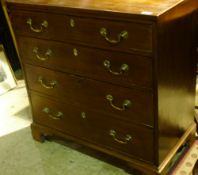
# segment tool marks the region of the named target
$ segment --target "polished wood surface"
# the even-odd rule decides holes
[[[161,116],[158,118],[159,134],[158,132],[159,140],[159,147],[164,148],[163,138],[171,136],[177,143],[177,140],[189,126],[192,123],[194,115],[195,92],[196,74],[196,60],[194,56],[194,51],[192,45],[193,41],[192,16],[191,14],[184,16],[184,17],[169,21],[168,18],[178,12],[177,11],[167,14],[166,18],[162,17],[158,25],[159,40],[158,44],[159,48],[158,64],[156,69],[158,78],[158,116]],[[159,163],[163,160],[165,155],[160,153],[159,158]],[[172,147],[170,144],[170,148]]]
[[[16,4],[39,5],[49,6],[64,7],[69,7],[79,9],[84,8],[82,9],[91,10],[107,11],[114,12],[129,13],[133,14],[150,15],[158,16],[178,4],[183,2],[183,0],[157,0],[159,1],[151,0],[74,0],[59,1],[55,0],[27,0],[29,1],[23,0],[7,0],[7,2]]]
[[[102,50],[93,48],[83,47],[78,44],[68,44],[57,42],[52,42],[26,37],[20,37],[19,41],[19,45],[21,49],[21,57],[23,62],[27,63],[64,72],[71,73],[78,75],[82,75],[93,79],[105,81],[114,83],[118,85],[122,84],[122,86],[131,87],[139,87],[151,89],[152,87],[152,62],[151,58],[135,55],[128,54],[120,52],[111,52],[107,50]],[[110,72],[104,65],[105,60],[109,60],[111,65],[110,70],[115,72],[120,73],[121,66],[126,63],[130,69],[126,71],[119,75],[115,75]],[[49,58],[46,56],[46,52],[50,49],[53,52]],[[41,57],[48,59],[44,61],[38,59],[37,55]],[[34,48],[38,48],[38,54],[33,53]],[[77,51],[77,55],[74,54],[75,50]]]
[[[195,92],[195,33],[194,12],[198,7],[198,0],[172,1],[123,1],[86,1],[80,0],[74,1],[66,0],[61,2],[40,0],[36,1],[8,0],[8,6],[14,30],[16,35],[33,111],[33,119],[32,130],[34,139],[42,141],[41,135],[67,138],[120,158],[126,161],[130,166],[138,169],[147,175],[166,175],[171,161],[179,148],[189,140],[193,134],[195,128],[193,123]],[[113,137],[105,137],[111,127],[120,133],[118,138],[123,138],[128,133],[134,133],[138,138],[138,145],[128,145],[124,148],[112,144],[112,139],[119,141]],[[122,76],[111,75],[104,67],[104,59],[109,59],[111,65],[109,69],[118,70],[121,63],[129,64],[130,70]],[[46,105],[50,107],[53,114],[58,115],[57,111],[64,111],[66,117],[63,122],[51,120],[41,111]],[[89,131],[96,135],[87,136],[87,131],[78,136],[79,128],[83,127],[80,116],[81,110],[92,117],[82,120],[90,122],[87,126]],[[46,56],[46,50],[51,49],[53,59],[42,61],[35,59],[35,53],[33,47],[38,47],[37,57]],[[126,99],[131,101],[131,105],[127,108],[123,103]],[[147,144],[149,148],[149,152],[140,152]],[[108,33],[101,35],[101,28],[106,28]],[[110,94],[114,98],[110,101],[105,97]],[[32,24],[27,24],[28,17],[32,19]],[[44,27],[43,20],[48,21],[48,26]],[[66,118],[71,121],[71,125],[67,126]],[[79,52],[72,52],[74,48]],[[147,11],[146,15],[140,12]],[[137,149],[137,154],[132,148]],[[51,84],[54,79],[55,85]],[[42,79],[38,80],[41,75]],[[113,147],[110,151],[109,147]]]
[[[97,157],[98,155],[97,149],[98,150],[114,157],[119,158],[119,161],[115,163],[113,159],[110,163],[111,163],[120,167],[123,163],[124,162],[120,160],[125,160],[127,163],[127,168],[126,165],[121,168],[123,168],[130,174],[135,175],[137,171],[140,175],[167,175],[170,169],[169,169],[174,163],[176,158],[178,158],[176,154],[169,155],[168,158],[168,162],[163,163],[161,167],[157,167],[148,163],[148,162],[141,161],[124,156],[121,154],[117,153],[116,155],[114,151],[109,150],[105,150],[101,147],[83,140],[79,139],[76,138],[70,135],[67,135],[55,129],[50,128],[45,126],[33,123],[31,126],[32,130],[33,136],[37,141],[43,142],[43,133],[47,133],[49,137],[64,140],[62,139],[66,140],[66,146],[71,145],[67,143],[71,140],[82,145],[88,146],[90,148],[94,149],[95,152],[90,155]],[[183,146],[183,143],[193,143],[194,139],[194,135],[196,127],[196,124],[194,124],[190,126],[189,130],[186,131],[182,138],[183,139],[180,139],[178,143],[170,152],[174,152],[178,150]],[[109,157],[105,154],[104,156],[103,154],[102,160],[103,160],[107,159],[107,163],[111,157]],[[72,149],[77,149],[75,144],[74,148]],[[83,152],[88,152],[83,150]]]
[[[93,111],[89,108],[84,108],[81,106],[75,106],[70,104],[64,103],[60,104],[54,100],[51,100],[31,93],[32,104],[34,117],[35,122],[58,130],[81,139],[86,140],[89,142],[94,143],[107,149],[113,149],[117,152],[119,152],[131,157],[135,156],[139,159],[143,159],[147,161],[153,161],[153,152],[151,151],[153,146],[153,130],[148,128],[143,127],[139,127],[136,125],[131,125],[116,119],[112,120],[110,114],[105,115],[101,113]],[[117,139],[123,141],[127,134],[129,134],[132,136],[131,140],[125,144],[117,143],[109,134],[111,130],[115,130]],[[52,111],[52,115],[57,113],[57,111],[61,111],[63,114],[62,118],[57,120],[51,118],[42,110],[47,107]],[[82,118],[81,113],[85,112],[87,118]]]
[[[12,15],[14,18],[13,25],[15,29],[16,34],[21,35],[36,37],[53,40],[63,41],[78,42],[86,45],[100,47],[107,49],[108,48],[115,50],[125,51],[130,52],[141,52],[146,55],[152,55],[152,23],[148,24],[143,23],[131,22],[126,21],[126,22],[104,20],[81,17],[65,15],[61,15],[36,12],[38,13],[22,11],[19,11],[15,11]],[[127,31],[128,35],[127,39],[123,39],[117,44],[109,43],[105,40],[104,36],[101,36],[100,31],[102,28],[106,28],[107,32],[107,37],[112,40],[118,40],[118,35],[123,31]],[[30,27],[27,23],[27,19],[32,19],[32,26],[35,28],[39,28],[42,22],[45,20],[48,22],[48,27],[43,29],[43,31],[38,33],[31,31]],[[74,27],[71,27],[70,20],[74,20]]]
[[[151,126],[153,126],[153,101],[152,94],[148,92],[142,92],[138,90],[133,90],[126,88],[110,85],[112,84],[99,82],[91,79],[88,79],[70,74],[66,74],[57,72],[39,67],[35,67],[30,65],[26,65],[25,68],[29,88],[32,90],[40,92],[40,93],[55,97],[55,99],[58,99],[62,101],[66,101],[71,104],[75,104],[81,106],[85,106],[86,108],[90,108],[103,113],[109,113],[114,115],[122,120],[131,121]],[[109,94],[113,96],[113,103],[118,107],[122,108],[123,101],[127,99],[131,101],[131,106],[122,111],[113,108],[110,103],[105,97]],[[57,81],[57,85],[52,89],[47,89],[38,82],[38,78],[42,75],[44,83],[49,84],[53,80]],[[144,110],[141,109],[144,108]]]

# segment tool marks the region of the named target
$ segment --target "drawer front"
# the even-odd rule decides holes
[[[152,24],[129,22],[111,21],[100,19],[85,18],[83,17],[70,16],[58,15],[46,13],[32,12],[19,11],[15,11],[11,13],[12,15],[12,21],[16,34],[24,35],[29,36],[33,36],[39,38],[50,39],[54,40],[65,41],[69,40],[73,42],[77,42],[87,44],[85,45],[95,46],[103,48],[109,48],[118,50],[122,50],[130,52],[140,52],[146,54],[151,55],[152,51]]]
[[[31,90],[37,91],[42,93],[48,95],[52,96],[62,101],[66,101],[74,104],[86,106],[94,109],[100,112],[109,113],[123,120],[131,121],[144,124],[153,126],[153,95],[149,92],[142,92],[138,90],[133,89],[123,88],[106,83],[100,82],[93,80],[80,77],[69,74],[52,71],[47,69],[33,66],[25,64],[25,67],[27,78],[28,85]]]
[[[103,147],[103,148],[110,149],[130,157],[134,157],[148,161],[153,161],[153,130],[145,127],[141,127],[122,122],[118,120],[113,119],[110,115],[100,113],[87,109],[80,107],[75,106],[64,103],[59,104],[56,100],[52,100],[36,95],[33,93],[31,97],[34,119],[35,122],[60,131],[78,138]]]
[[[84,47],[74,44],[65,44],[57,42],[53,42],[31,38],[19,37],[19,45],[21,49],[21,55],[23,62],[32,64],[44,67],[58,70],[84,76],[95,79],[109,82],[128,87],[140,86],[145,87],[152,88],[152,60],[147,58],[148,57],[139,56],[117,52],[108,52],[108,51]]]

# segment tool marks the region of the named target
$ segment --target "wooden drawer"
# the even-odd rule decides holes
[[[125,54],[120,52],[111,52],[104,50],[95,49],[81,46],[76,44],[63,44],[63,43],[41,40],[32,38],[20,37],[19,41],[19,45],[21,49],[21,55],[23,62],[41,66],[44,67],[62,71],[84,76],[95,79],[109,82],[128,87],[140,86],[150,88],[152,88],[152,60],[146,57],[133,55],[129,54]]]
[[[21,35],[32,36],[37,38],[52,39],[50,40],[68,41],[77,42],[92,46],[103,48],[107,48],[119,50],[123,50],[129,52],[139,52],[145,54],[151,55],[152,51],[152,23],[141,23],[129,22],[111,21],[100,19],[89,18],[73,16],[56,15],[51,13],[46,13],[22,11],[11,11],[13,27],[17,35]]]
[[[81,107],[74,106],[66,103],[59,103],[52,99],[51,100],[31,93],[31,98],[34,118],[34,122],[52,128],[56,129],[60,131],[78,138],[82,140],[85,140],[93,144],[101,146],[106,149],[110,149],[123,154],[130,157],[134,157],[148,161],[153,161],[153,130],[145,127],[141,127],[116,120],[109,115],[96,112],[92,110]]]
[[[76,76],[69,74],[57,72],[43,68],[33,66],[26,64],[25,67],[27,78],[28,85],[30,89],[45,94],[52,96],[61,101],[67,101],[68,103],[85,106],[91,108],[100,112],[109,113],[120,119],[144,124],[153,126],[153,97],[151,93],[146,91],[144,92],[134,89],[123,88],[106,83],[101,82]],[[53,86],[53,81],[57,85]]]

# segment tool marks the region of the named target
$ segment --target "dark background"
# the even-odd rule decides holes
[[[17,55],[16,50],[13,43],[10,32],[9,31],[8,25],[3,12],[2,7],[1,5],[0,10],[0,44],[3,44],[7,57],[14,72],[15,71],[19,69],[21,69],[20,63]]]

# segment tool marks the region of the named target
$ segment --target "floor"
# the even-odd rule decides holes
[[[30,125],[31,121],[31,114],[29,106],[29,100],[28,102],[27,92],[25,87],[24,80],[20,80],[19,82],[18,80],[17,86],[16,88],[5,93],[1,95],[0,96],[0,121],[0,137],[11,133],[23,128],[24,128]]]
[[[45,143],[40,143],[32,139],[31,134],[30,128],[31,118],[31,112],[30,112],[26,89],[23,81],[19,81],[17,87],[0,96],[0,155],[0,175],[129,175],[121,169],[99,160],[90,156],[86,154],[81,153],[64,145],[53,142],[46,141]]]

